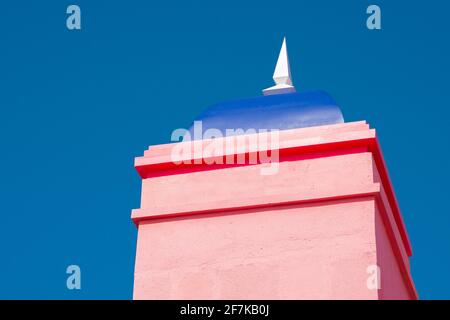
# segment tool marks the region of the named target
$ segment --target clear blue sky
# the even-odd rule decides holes
[[[39,1],[7,0],[0,7],[0,298],[132,298],[132,290],[136,229],[130,219],[131,209],[139,207],[140,180],[133,167],[133,159],[151,145],[169,141],[172,129],[189,126],[194,117],[210,104],[230,99],[260,95],[260,90],[271,85],[271,77],[283,36],[287,37],[294,81],[298,90],[322,89],[329,92],[340,105],[347,121],[366,120],[377,129],[413,246],[412,273],[421,298],[450,298],[450,217],[448,204],[450,91],[449,86],[449,3],[445,1],[375,1],[382,8],[382,31],[370,31],[365,27],[367,0],[325,1],[171,1],[166,3],[149,1],[60,1]],[[82,31],[69,31],[66,27],[66,9],[69,4],[79,4],[82,14]],[[67,291],[65,268],[71,264],[80,265],[82,272],[82,290]]]

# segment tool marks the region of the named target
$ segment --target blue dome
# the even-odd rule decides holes
[[[225,129],[253,129],[257,130],[264,129],[275,129],[282,130],[340,123],[344,122],[343,116],[340,109],[330,95],[322,91],[311,91],[298,93],[280,94],[235,100],[216,104],[209,107],[194,120],[197,121],[202,121],[203,132],[208,129],[213,128],[220,130],[225,136]],[[193,125],[189,131],[193,133]]]

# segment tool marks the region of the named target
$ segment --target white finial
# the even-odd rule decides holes
[[[294,86],[292,84],[290,69],[288,58],[286,43],[286,38],[284,38],[275,69],[273,76],[274,82],[275,80],[276,85],[269,88],[263,90],[263,94],[265,95],[280,94],[294,92],[296,91]]]

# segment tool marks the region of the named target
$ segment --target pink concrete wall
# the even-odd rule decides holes
[[[375,133],[363,122],[290,130],[281,133],[279,173],[262,177],[259,165],[227,166],[175,166],[170,161],[170,151],[174,144],[151,147],[142,157],[136,159],[136,166],[143,179],[141,208],[133,210],[132,217],[139,229],[136,257],[134,299],[416,299],[417,295],[410,273],[409,257],[412,250]],[[381,290],[367,288],[367,266],[378,265],[381,270]]]
[[[405,283],[407,283],[408,279],[404,279],[404,273],[400,270],[399,262],[394,253],[385,224],[378,208],[376,208],[375,223],[377,254],[377,264],[380,268],[381,287],[379,291],[379,299],[398,300],[404,300],[413,299],[414,297],[409,293]]]
[[[366,266],[376,264],[375,224],[374,199],[367,198],[356,201],[342,200],[319,205],[297,205],[224,214],[206,214],[199,216],[156,221],[140,224],[139,229],[134,295],[134,299],[327,299],[332,298],[355,299],[377,299],[379,293],[366,287]]]
[[[284,161],[279,164],[279,171],[276,175],[260,176],[260,165],[234,167],[228,169],[199,171],[180,174],[161,176],[143,180],[142,186],[141,209],[147,216],[150,212],[160,215],[167,213],[206,210],[213,208],[228,208],[294,201],[317,199],[373,192],[378,186],[374,184],[372,154],[368,152],[307,159],[299,161]]]

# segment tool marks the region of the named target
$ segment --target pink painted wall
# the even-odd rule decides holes
[[[138,257],[136,261],[134,299],[325,299],[335,297],[346,299],[377,299],[377,290],[368,290],[366,283],[366,266],[376,263],[376,250],[374,220],[374,199],[367,198],[356,201],[340,200],[321,205],[296,205],[221,214],[205,214],[193,217],[154,221],[140,224],[138,240]]]
[[[381,287],[379,291],[379,299],[398,300],[405,300],[413,298],[404,284],[407,280],[404,279],[404,275],[400,268],[389,239],[388,233],[379,210],[376,208],[375,222],[377,263],[380,268],[381,274]]]
[[[375,134],[364,122],[353,123],[284,131],[281,136],[279,173],[269,176],[260,175],[260,165],[228,166],[175,166],[168,161],[172,144],[152,147],[143,157],[136,159],[136,167],[143,178],[141,208],[133,210],[132,217],[139,229],[136,255],[134,299],[405,299],[417,298],[410,272],[409,257],[412,253],[408,238]],[[377,264],[381,267],[381,290],[372,290],[367,287],[367,267]]]

